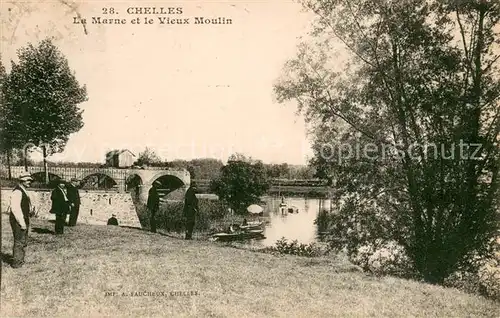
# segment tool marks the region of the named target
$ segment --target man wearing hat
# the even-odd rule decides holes
[[[64,181],[60,179],[56,188],[52,191],[51,196],[52,205],[51,212],[55,214],[56,218],[55,223],[55,234],[63,234],[67,214],[70,212],[70,203],[67,195],[66,188]]]
[[[77,187],[78,179],[73,177],[70,181],[70,183],[67,187],[67,194],[70,205],[70,215],[69,219],[68,226],[75,226],[77,222],[80,206],[80,199],[79,192]]]
[[[33,179],[30,174],[24,174],[19,177],[19,183],[13,190],[10,200],[10,212],[9,219],[14,237],[12,267],[15,268],[21,268],[25,262],[25,249],[27,245],[28,232],[30,220],[30,214],[33,208],[31,202],[31,201],[26,189],[29,188]]]
[[[155,181],[150,189],[148,194],[147,207],[150,213],[150,231],[154,233],[156,233],[156,219],[155,221],[156,214],[159,209],[159,196],[157,188],[161,184],[159,181]]]

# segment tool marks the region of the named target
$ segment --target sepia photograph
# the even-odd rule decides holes
[[[0,4],[0,317],[500,317],[500,0],[60,0],[4,0]]]

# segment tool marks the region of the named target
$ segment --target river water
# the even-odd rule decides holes
[[[264,233],[266,238],[252,243],[267,246],[273,246],[277,241],[283,237],[289,241],[296,240],[300,243],[308,244],[317,241],[317,229],[314,223],[319,211],[324,208],[329,210],[330,206],[330,200],[301,198],[299,197],[286,197],[285,201],[288,207],[296,207],[299,213],[288,213],[288,210],[283,213],[280,209],[281,199],[276,197],[264,197],[263,200],[267,203],[264,211],[264,215],[269,217],[269,224],[266,225]]]

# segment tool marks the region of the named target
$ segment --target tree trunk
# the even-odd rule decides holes
[[[10,180],[12,179],[11,168],[11,150],[10,148],[7,152],[7,158],[8,174],[8,179]]]
[[[25,172],[28,172],[28,161],[27,156],[28,158],[28,149],[26,146],[24,149],[24,162]]]
[[[45,179],[45,183],[48,184],[49,184],[49,179],[47,163],[46,159],[47,155],[47,150],[45,145],[42,146],[43,158],[44,173]]]
[[[3,261],[0,261],[0,282],[2,278],[3,266]],[[2,220],[4,218],[0,216],[0,229],[3,229]],[[3,235],[0,235],[0,250],[3,245],[2,239]],[[1,190],[0,192],[0,200],[2,199]]]

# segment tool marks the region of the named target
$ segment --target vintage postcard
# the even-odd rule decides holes
[[[1,2],[0,101],[1,268],[0,316],[5,317],[444,317],[497,316],[500,311],[500,150],[500,5],[498,1],[412,0],[219,0],[215,1],[125,0],[9,0]]]

